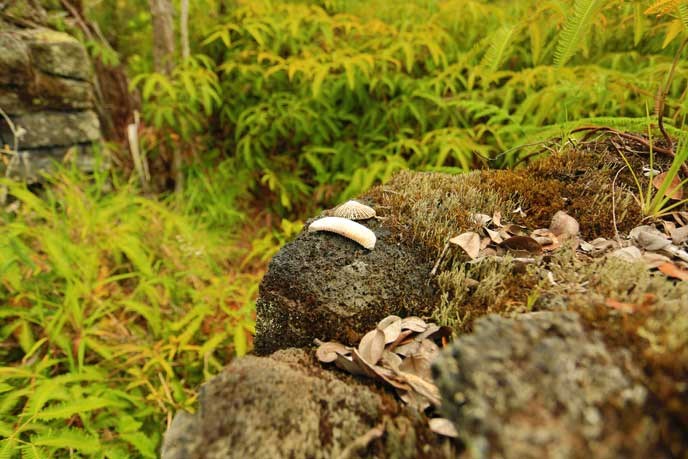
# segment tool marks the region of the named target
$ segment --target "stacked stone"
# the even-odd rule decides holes
[[[89,170],[92,166],[92,145],[101,138],[100,125],[94,106],[94,96],[90,63],[85,49],[79,41],[67,34],[44,28],[21,29],[4,25],[0,29],[0,107],[13,123],[18,137],[13,133],[4,117],[0,119],[0,148],[18,151],[10,153],[11,159],[8,165],[8,175],[30,181],[38,180],[40,171],[50,170],[55,161],[61,161],[69,150],[77,154],[71,155],[81,168]]]

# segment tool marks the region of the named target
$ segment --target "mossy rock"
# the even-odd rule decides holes
[[[249,356],[236,360],[220,374],[203,386],[200,397],[200,411],[195,415],[178,413],[166,435],[162,452],[162,459],[289,458],[295,459],[392,457],[400,459],[425,458],[451,458],[455,452],[450,443],[430,432],[425,417],[406,408],[388,394],[344,374],[323,369],[312,354],[303,350],[286,349],[267,357]]]

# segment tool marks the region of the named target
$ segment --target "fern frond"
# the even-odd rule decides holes
[[[657,0],[650,6],[645,10],[645,14],[650,14],[663,15],[668,13],[680,6],[682,0]]]
[[[503,26],[494,33],[489,43],[489,47],[482,60],[481,65],[485,66],[492,71],[496,71],[500,67],[506,56],[512,42],[515,28],[512,26]]]
[[[42,446],[46,446],[59,449],[75,449],[83,453],[88,454],[94,453],[100,450],[101,446],[99,439],[92,435],[87,434],[82,430],[63,428],[65,429],[52,430],[44,434],[35,435],[31,437],[31,441],[29,447]]]
[[[585,37],[585,35],[591,24],[595,15],[600,9],[605,1],[601,0],[576,0],[574,6],[573,14],[567,22],[559,38],[559,42],[555,51],[554,64],[557,66],[564,66],[573,55]]]
[[[678,5],[677,8],[678,17],[683,25],[684,29],[688,30],[688,2],[683,2]]]

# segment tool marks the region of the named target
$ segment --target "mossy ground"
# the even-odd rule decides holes
[[[642,371],[637,377],[650,390],[647,411],[653,413],[662,431],[662,444],[674,454],[683,457],[688,451],[684,428],[688,423],[688,332],[688,283],[671,281],[660,273],[649,271],[645,266],[607,258],[593,259],[565,246],[552,253],[539,258],[535,264],[522,265],[512,260],[485,260],[469,265],[458,253],[444,259],[437,276],[441,300],[435,311],[435,319],[452,326],[458,334],[469,332],[474,319],[489,313],[511,315],[534,310],[572,310],[579,313],[588,327],[601,333],[610,349],[630,349]],[[631,173],[609,138],[566,147],[548,157],[516,170],[480,171],[462,175],[400,173],[389,182],[368,192],[363,198],[374,203],[386,219],[384,223],[400,233],[403,238],[422,246],[428,257],[437,258],[447,239],[476,227],[469,219],[470,213],[502,212],[502,222],[522,224],[529,229],[546,228],[557,211],[564,210],[579,221],[582,239],[589,240],[598,237],[613,239],[617,230],[622,237],[644,220],[634,196],[638,192]],[[642,167],[649,163],[649,153],[643,145],[625,142],[622,146],[633,169],[647,187],[647,179],[642,176]],[[604,305],[608,299],[636,305],[636,313],[623,313]],[[666,171],[668,158],[654,157],[655,163]],[[520,206],[526,216],[512,212]]]

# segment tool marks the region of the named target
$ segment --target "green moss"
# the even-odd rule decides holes
[[[441,264],[436,278],[440,299],[434,310],[434,320],[453,327],[458,334],[470,331],[473,320],[486,314],[511,315],[533,310],[572,310],[579,313],[587,327],[600,333],[615,356],[624,355],[614,350],[630,350],[643,374],[635,375],[652,393],[646,408],[663,428],[667,446],[676,453],[686,450],[680,437],[688,420],[688,401],[685,390],[688,370],[688,283],[677,283],[658,273],[649,271],[643,264],[631,264],[615,258],[590,259],[570,247],[563,247],[540,258],[534,264],[522,265],[508,259],[482,261],[470,264],[450,252]],[[520,223],[531,229],[547,227],[555,212],[563,209],[579,221],[582,239],[615,238],[614,216],[621,236],[643,221],[634,195],[639,191],[627,166],[608,139],[573,147],[517,170],[481,171],[463,175],[453,175],[402,172],[385,185],[371,190],[363,198],[373,202],[386,219],[383,224],[399,234],[401,239],[419,245],[429,259],[436,260],[448,238],[475,227],[468,217],[472,213],[502,212],[502,223]],[[649,162],[648,153],[642,145],[622,145],[633,169],[643,182],[640,187],[647,188],[649,179],[642,177],[642,167]],[[623,313],[605,304],[609,299],[637,306],[634,314]],[[668,160],[658,156],[654,164],[665,171]],[[525,218],[512,212],[519,206],[526,212]]]

